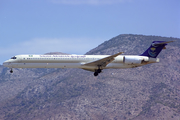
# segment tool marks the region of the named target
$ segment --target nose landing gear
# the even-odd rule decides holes
[[[13,73],[13,71],[11,67],[10,73]]]

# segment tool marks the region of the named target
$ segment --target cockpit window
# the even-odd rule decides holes
[[[14,56],[12,57],[10,58],[12,59],[14,59],[18,58]]]

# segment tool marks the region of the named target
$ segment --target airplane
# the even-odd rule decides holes
[[[17,55],[8,60],[3,63],[3,66],[10,68],[10,73],[13,73],[13,68],[78,68],[94,72],[94,76],[98,76],[98,74],[102,72],[103,69],[118,69],[129,68],[133,68],[153,63],[155,63],[159,62],[159,58],[156,58],[161,51],[162,49],[166,49],[167,42],[168,43],[173,42],[175,41],[153,41],[149,48],[142,54],[138,55],[120,55],[124,52],[120,52],[116,54],[112,55]]]

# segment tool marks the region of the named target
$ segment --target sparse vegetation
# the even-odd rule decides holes
[[[145,51],[151,42],[155,40],[160,41],[158,40],[168,41],[175,40],[177,41],[167,46],[167,50],[163,50],[159,55],[160,63],[155,64],[132,69],[123,69],[117,70],[113,69],[107,70],[103,70],[103,73],[99,76],[95,78],[91,72],[78,69],[15,69],[13,74],[9,74],[9,69],[2,66],[0,66],[0,119],[5,120],[11,119],[18,120],[26,118],[28,120],[57,118],[58,119],[105,119],[130,120],[159,119],[163,119],[167,116],[167,119],[180,119],[180,92],[179,88],[180,84],[179,80],[180,66],[179,68],[180,50],[179,51],[180,44],[180,39],[154,36],[149,36],[125,34],[113,38],[110,40],[105,42],[88,52],[87,54],[113,54],[121,51],[126,52],[123,54],[140,54]]]

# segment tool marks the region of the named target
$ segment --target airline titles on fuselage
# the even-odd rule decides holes
[[[43,57],[47,58],[45,57],[51,57],[56,58],[54,57],[65,58],[86,58],[86,55],[39,55],[39,57],[43,58]],[[33,57],[33,56],[32,55],[32,57]]]

